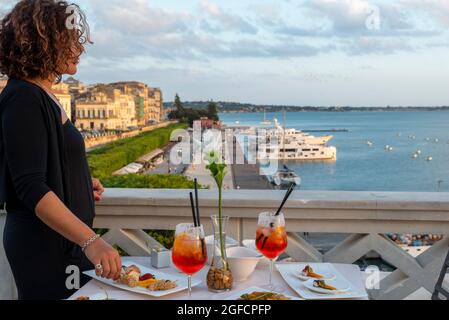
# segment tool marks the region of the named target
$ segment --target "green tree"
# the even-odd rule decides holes
[[[208,118],[212,120],[217,121],[219,120],[218,113],[218,108],[216,103],[212,101],[211,100],[208,104],[207,109],[207,114]]]
[[[176,110],[179,114],[181,117],[184,114],[185,110],[185,109],[178,94],[175,95],[174,105],[176,109]]]

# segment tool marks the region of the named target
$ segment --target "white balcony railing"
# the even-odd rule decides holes
[[[288,255],[299,261],[319,261],[345,263],[353,263],[369,252],[376,251],[386,262],[398,268],[380,281],[380,290],[369,291],[371,299],[404,299],[422,287],[432,293],[445,256],[449,248],[449,237],[445,237],[415,259],[382,234],[388,233],[437,234],[447,235],[449,231],[449,193],[345,192],[299,191],[294,193],[285,208],[289,238]],[[173,230],[177,223],[191,221],[191,210],[187,190],[108,189],[103,200],[97,207],[97,216],[94,227],[111,229],[103,238],[111,243],[119,246],[130,254],[140,256],[149,254],[148,244],[158,246],[157,242],[141,230],[148,229]],[[224,212],[231,217],[228,234],[238,240],[254,239],[258,213],[276,209],[284,193],[277,191],[258,191],[240,190],[224,192]],[[322,254],[297,233],[303,232],[336,233],[351,234],[348,238],[326,253]],[[217,213],[217,193],[212,190],[200,190],[201,215],[208,234],[211,233],[209,216]],[[0,277],[4,274],[6,265],[0,263]],[[6,280],[0,279],[2,289]]]

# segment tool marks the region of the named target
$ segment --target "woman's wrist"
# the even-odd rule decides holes
[[[95,234],[87,240],[81,245],[81,248],[83,252],[94,243],[94,242],[100,238],[100,235],[96,234]]]
[[[96,233],[90,228],[86,226],[86,230],[82,230],[84,231],[81,233],[79,238],[77,242],[76,242],[82,249],[86,242],[96,236]]]

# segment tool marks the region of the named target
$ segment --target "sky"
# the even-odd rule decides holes
[[[171,101],[177,92],[183,100],[200,100],[231,101],[248,103],[325,106],[420,106],[449,105],[449,0],[194,0],[75,0],[86,13],[91,26],[94,45],[88,47],[79,67],[77,78],[88,83],[138,80],[163,89],[165,101]],[[5,12],[16,0],[1,0]]]

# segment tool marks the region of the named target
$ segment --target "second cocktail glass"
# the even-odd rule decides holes
[[[278,215],[272,212],[264,212],[259,215],[258,227],[256,235],[256,246],[260,253],[270,260],[270,275],[268,288],[272,291],[282,291],[281,288],[275,288],[273,284],[273,274],[274,264],[281,254],[285,252],[288,244],[287,235],[285,227],[285,220],[283,212]]]

